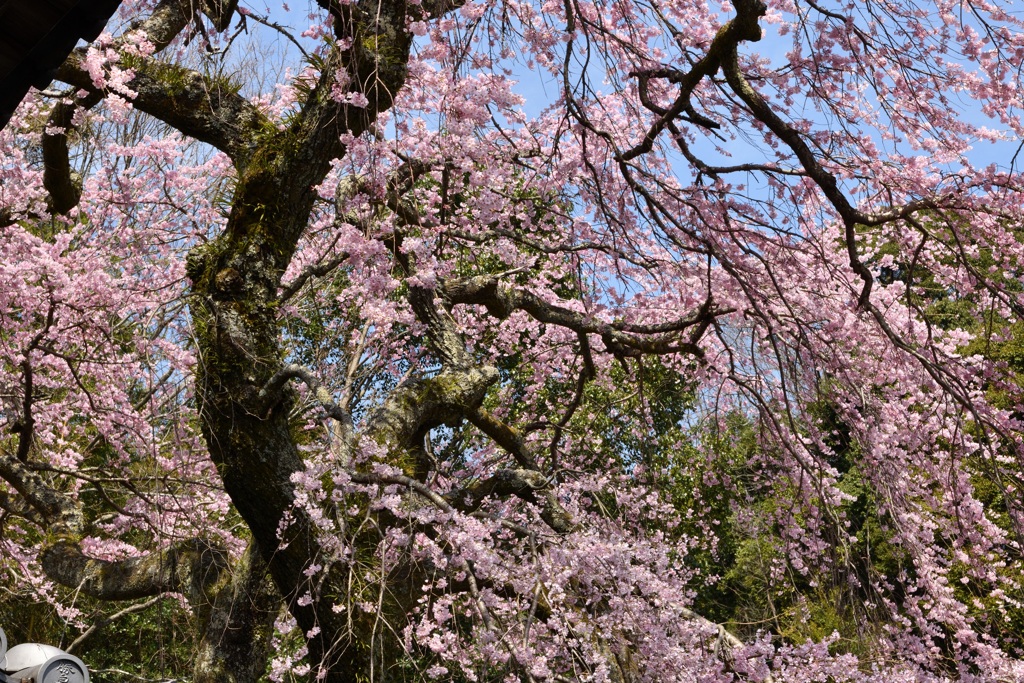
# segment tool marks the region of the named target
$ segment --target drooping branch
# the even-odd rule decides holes
[[[281,392],[290,380],[297,379],[303,382],[311,391],[316,402],[338,425],[338,430],[331,430],[340,438],[341,458],[345,462],[351,458],[354,440],[354,425],[350,413],[343,407],[336,403],[330,393],[310,370],[294,364],[288,364],[272,376],[260,391],[259,399],[264,403],[264,413],[272,409],[282,400]]]
[[[51,292],[49,298],[45,322],[29,341],[24,348],[20,365],[22,370],[24,389],[22,399],[21,414],[10,430],[18,435],[18,445],[16,455],[17,460],[23,463],[27,463],[35,432],[35,423],[33,405],[35,399],[34,392],[34,371],[32,361],[33,352],[39,349],[55,322],[56,302]]]
[[[863,308],[868,304],[874,280],[870,270],[860,257],[856,242],[856,230],[858,225],[875,225],[910,216],[922,209],[932,208],[932,201],[912,202],[903,207],[877,214],[865,213],[855,207],[840,188],[836,176],[827,170],[810,147],[799,130],[785,121],[771,106],[759,92],[750,85],[739,66],[738,41],[728,46],[724,53],[721,65],[724,76],[731,89],[748,108],[755,118],[763,124],[793,151],[807,175],[812,179],[841,218],[844,228],[844,238],[851,268],[864,283],[859,298],[859,305]],[[736,20],[744,19],[756,23],[767,9],[759,0],[744,0],[735,4],[738,15]]]
[[[630,149],[620,153],[616,157],[620,163],[625,163],[651,151],[656,139],[665,128],[681,117],[709,129],[719,128],[717,123],[695,111],[691,103],[693,92],[702,80],[715,74],[728,54],[740,41],[759,41],[762,35],[758,20],[768,9],[761,0],[736,0],[737,16],[720,29],[709,47],[705,56],[693,65],[689,71],[683,72],[673,68],[640,70],[631,74],[638,77],[639,91],[642,103],[660,116],[650,127],[641,143]],[[648,84],[651,78],[666,78],[669,82],[679,85],[680,90],[674,102],[666,109],[653,104],[648,97]]]
[[[283,286],[279,298],[281,302],[287,301],[299,293],[309,280],[327,275],[336,269],[349,258],[349,253],[340,253],[326,260],[311,265],[303,269],[294,279]]]
[[[728,50],[722,65],[724,75],[731,88],[750,109],[756,118],[763,123],[794,152],[809,176],[818,186],[842,219],[845,230],[845,239],[851,267],[864,282],[859,302],[863,307],[869,299],[874,277],[860,258],[856,246],[856,226],[865,221],[865,216],[852,205],[839,186],[836,177],[824,168],[799,131],[784,121],[746,80],[738,64],[738,51],[735,45]]]
[[[504,497],[515,496],[526,502],[536,505],[541,509],[541,517],[551,529],[559,533],[567,533],[572,530],[574,524],[571,516],[560,503],[552,487],[552,481],[534,469],[517,468],[500,470],[491,476],[464,488],[449,492],[445,497],[455,509],[470,513],[478,509],[488,497]]]
[[[608,323],[587,315],[547,301],[523,288],[518,288],[502,281],[498,276],[482,275],[470,278],[444,281],[443,286],[444,297],[453,304],[474,304],[484,306],[490,314],[500,319],[507,318],[513,311],[522,310],[539,322],[556,325],[581,333],[599,335],[609,352],[628,357],[650,354],[686,353],[702,358],[703,352],[697,344],[715,317],[728,313],[732,309],[716,309],[710,299],[693,315],[674,321],[654,324]],[[688,338],[681,338],[679,333],[691,328]]]
[[[731,665],[735,657],[735,651],[747,647],[744,642],[724,625],[713,621],[687,608],[679,606],[680,612],[685,618],[714,630],[717,634],[714,650],[716,657],[725,664]],[[768,672],[764,677],[760,679],[764,683],[774,683],[774,677]]]
[[[351,417],[343,408],[336,404],[328,391],[319,381],[311,371],[296,364],[288,364],[272,376],[260,391],[259,398],[265,402],[267,410],[271,409],[279,399],[280,392],[291,379],[299,379],[311,390],[318,404],[322,406],[329,416],[351,428],[353,423]]]
[[[140,557],[117,561],[100,560],[86,556],[77,545],[69,540],[59,540],[43,549],[40,555],[41,566],[48,577],[63,585],[80,590],[84,594],[103,600],[130,600],[154,596],[166,592],[182,593],[199,599],[206,590],[218,582],[227,564],[227,552],[220,546],[202,539],[195,539],[177,543],[163,550]]]
[[[529,498],[539,491],[545,491],[545,483],[538,473],[528,470],[506,470],[468,488],[454,491],[442,496],[419,480],[399,474],[354,473],[350,476],[353,482],[361,484],[396,485],[404,487],[420,496],[445,512],[459,511],[473,513],[488,495],[504,496],[515,495],[531,502],[537,502]],[[716,623],[686,607],[676,606],[685,619],[695,622],[715,633],[714,651],[717,658],[727,665],[732,665],[737,651],[745,647],[745,643],[722,624]],[[605,643],[601,648],[609,662],[620,671],[619,681],[633,680],[623,675],[628,668],[622,658],[630,658],[630,646],[624,643],[614,648]],[[572,531],[573,522],[555,498],[556,508],[550,510],[561,516],[551,520],[545,519],[556,532],[565,533]],[[507,526],[536,543],[539,539],[534,533],[503,519]],[[456,581],[449,584],[452,588],[466,590],[475,596],[475,582]],[[455,566],[469,577],[473,574],[471,566],[461,563]],[[762,680],[771,683],[775,680],[770,673]]]
[[[520,432],[481,407],[476,407],[464,412],[467,420],[491,438],[517,461],[520,468],[501,470],[490,477],[465,489],[454,491],[446,496],[456,508],[471,512],[479,508],[485,498],[493,495],[505,497],[514,495],[541,508],[541,518],[552,529],[558,533],[567,533],[572,530],[574,523],[571,516],[560,503],[555,492],[555,481],[542,473],[537,462],[536,449],[528,443]],[[585,372],[580,375],[580,388],[591,377]]]

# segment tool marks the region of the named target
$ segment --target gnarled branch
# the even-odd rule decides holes
[[[153,596],[168,592],[182,593],[197,598],[219,581],[227,563],[227,553],[221,546],[203,539],[193,539],[177,543],[163,550],[140,557],[117,561],[100,560],[86,556],[76,543],[63,539],[44,548],[40,555],[41,566],[49,578],[63,585],[80,590],[84,594],[103,600],[131,600]]]
[[[539,322],[557,325],[581,333],[599,335],[607,349],[614,354],[631,357],[646,354],[686,353],[702,358],[703,352],[697,344],[715,317],[732,311],[715,309],[710,299],[693,315],[671,322],[655,324],[610,323],[547,301],[523,288],[516,288],[504,282],[498,276],[482,275],[464,279],[444,281],[442,288],[446,299],[453,304],[475,304],[484,306],[493,316],[503,320],[516,310],[522,310]],[[678,333],[693,327],[688,338],[682,339]]]
[[[466,412],[480,405],[489,386],[498,379],[498,371],[489,365],[458,370],[446,370],[432,377],[409,380],[393,390],[387,400],[372,414],[365,432],[377,442],[390,447],[417,452],[422,449],[423,440],[430,429],[443,424],[456,424],[462,421]]]
[[[493,496],[502,497],[515,496],[527,502],[538,506],[541,510],[541,517],[550,528],[559,533],[567,533],[573,529],[573,521],[570,515],[561,504],[551,486],[551,481],[538,471],[524,468],[498,470],[494,475],[464,488],[453,491],[445,495],[445,499],[449,501],[453,508],[466,512],[473,512],[481,506],[485,498]]]

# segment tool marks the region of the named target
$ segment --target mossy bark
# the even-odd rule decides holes
[[[262,678],[269,662],[271,639],[275,619],[281,607],[280,595],[267,573],[267,567],[254,542],[249,547],[202,609],[197,611],[202,631],[193,669],[193,683],[254,683]]]
[[[286,384],[268,398],[263,389],[284,364],[277,313],[280,282],[306,227],[317,195],[315,189],[329,172],[333,160],[345,155],[342,133],[363,134],[404,84],[411,37],[405,31],[405,3],[377,0],[350,6],[344,20],[354,38],[352,50],[330,54],[323,76],[288,129],[254,138],[257,144],[240,170],[232,208],[224,232],[214,241],[193,250],[188,259],[188,274],[192,282],[191,307],[200,359],[197,368],[197,390],[203,433],[226,490],[251,531],[274,582],[303,633],[313,633],[308,642],[311,662],[325,669],[328,681],[355,681],[366,673],[367,654],[344,616],[332,611],[332,602],[323,596],[344,593],[343,577],[337,572],[313,581],[304,572],[322,556],[313,522],[296,506],[292,475],[304,469],[288,420],[294,392]],[[350,87],[363,93],[370,104],[362,108],[336,102],[330,97],[338,68],[348,72]],[[365,47],[367,37],[373,35],[372,48]]]

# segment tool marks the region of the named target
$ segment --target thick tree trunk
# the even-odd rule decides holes
[[[201,358],[196,376],[203,433],[228,494],[250,529],[276,585],[303,632],[309,634],[310,660],[327,671],[327,681],[354,680],[365,665],[348,648],[353,638],[346,618],[332,610],[332,602],[324,595],[343,591],[333,574],[314,583],[305,571],[322,556],[313,524],[305,512],[296,508],[292,475],[305,469],[288,420],[294,392],[286,385],[267,390],[286,362],[278,340],[277,304],[281,278],[306,227],[320,185],[334,161],[346,153],[340,137],[343,133],[362,134],[404,84],[411,38],[407,32],[404,2],[371,2],[351,6],[335,23],[356,38],[350,51],[332,53],[319,82],[292,126],[267,138],[252,153],[240,174],[227,227],[219,238],[191,252],[187,270],[192,283],[191,309]],[[348,70],[353,88],[361,88],[369,103],[365,108],[336,103],[330,95],[338,68]]]
[[[282,604],[280,597],[267,572],[267,567],[255,543],[251,543],[242,557],[232,568],[230,577],[211,598],[205,609],[199,611],[199,617],[205,621],[193,670],[193,683],[256,683],[265,674],[270,654],[270,642],[276,617]]]

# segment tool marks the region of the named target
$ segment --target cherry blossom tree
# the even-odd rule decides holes
[[[1022,305],[1022,197],[1014,150],[1019,146],[1024,17],[1009,3],[636,0],[539,2],[528,0],[323,0],[288,18],[239,2],[133,1],[95,43],[75,49],[48,90],[31,94],[0,138],[0,420],[1,566],[89,634],[80,599],[110,602],[109,619],[174,595],[192,609],[197,627],[193,680],[279,680],[768,681],[1024,680],[1020,383],[1006,357],[989,350],[1011,340]],[[726,526],[773,538],[765,580],[808,589],[825,581],[847,599],[865,646],[848,648],[849,633],[797,638],[758,624],[719,623],[700,598],[722,578]],[[244,66],[247,33],[277,36],[297,60],[271,83]],[[940,301],[962,306],[966,322],[936,315]]]

